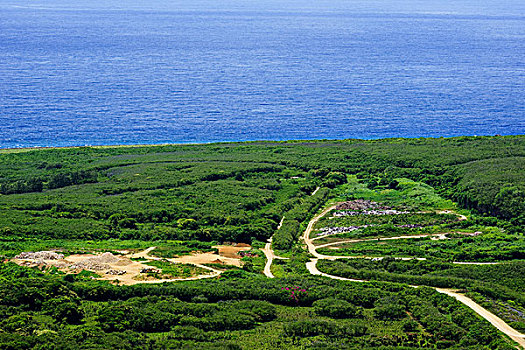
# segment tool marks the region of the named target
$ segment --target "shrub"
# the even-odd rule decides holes
[[[316,313],[321,316],[325,316],[335,318],[350,318],[358,316],[359,310],[352,304],[346,301],[333,298],[328,298],[313,302],[313,306]]]

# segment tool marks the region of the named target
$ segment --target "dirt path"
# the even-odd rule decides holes
[[[466,265],[494,265],[503,264],[503,262],[453,262],[453,264]]]
[[[520,333],[511,327],[501,319],[484,308],[466,296],[453,290],[447,289],[434,288],[439,292],[453,297],[467,306],[473,310],[479,315],[488,321],[499,330],[507,335],[512,339],[518,343],[521,347],[525,349],[525,334]]]
[[[318,258],[325,258],[322,255],[316,252],[316,248],[312,242],[311,238],[310,240],[310,235],[317,221],[325,215],[332,210],[336,208],[337,204],[333,204],[333,205],[329,207],[324,210],[310,221],[304,233],[302,238],[305,243],[306,243],[309,253]]]
[[[271,248],[272,238],[268,238],[268,244],[267,242],[264,249],[260,249],[264,252],[267,260],[264,269],[264,274],[269,278],[273,278],[275,277],[271,271],[271,267],[273,260],[275,257],[273,250]]]
[[[334,204],[324,210],[310,221],[302,237],[303,241],[306,243],[309,253],[318,259],[334,260],[341,259],[356,259],[360,258],[371,259],[377,258],[375,257],[361,256],[335,256],[325,255],[321,254],[316,251],[317,247],[312,243],[313,239],[310,238],[310,235],[317,221],[329,212],[334,209],[335,209],[338,204]],[[415,258],[407,257],[405,258],[397,258],[403,260],[411,260]],[[417,258],[415,259],[422,260],[426,260],[423,258]]]
[[[313,196],[317,193],[320,188],[321,187],[317,187],[311,195],[312,196]]]
[[[351,279],[333,275],[330,275],[322,272],[318,270],[317,265],[317,263],[319,259],[314,258],[309,261],[311,262],[306,263],[306,266],[311,275],[317,275],[330,278],[333,279],[349,281],[358,282],[369,282],[365,280],[353,279]]]
[[[448,295],[454,298],[473,310],[475,312],[513,340],[517,342],[525,350],[525,335],[517,331],[511,327],[501,319],[472,300],[464,295],[452,290],[432,287],[437,291]],[[320,259],[331,260],[346,258],[357,258],[355,257],[340,257],[323,255],[316,252],[316,246],[315,246],[310,238],[310,235],[317,221],[330,211],[335,209],[336,205],[332,205],[316,216],[310,221],[302,237],[307,246],[308,250],[315,258],[312,258],[306,265],[307,269],[312,275],[316,275],[338,280],[342,280],[356,282],[368,282],[365,280],[351,279],[327,274],[320,271],[317,267],[317,263]],[[414,288],[419,286],[410,286]]]
[[[479,315],[490,323],[499,330],[508,336],[522,347],[525,349],[525,335],[520,333],[511,327],[501,319],[484,308],[466,296],[450,289],[434,288],[438,292],[451,296],[473,310]],[[338,280],[342,280],[354,282],[359,282],[363,283],[369,281],[363,280],[346,278],[327,274],[319,271],[316,265],[319,259],[311,259],[311,261],[306,264],[307,269],[312,275],[316,275]],[[416,288],[419,286],[410,286]]]
[[[459,221],[463,221],[467,220],[467,217],[465,215],[459,214],[453,211],[449,210],[443,210],[436,213],[441,214],[456,214],[454,215],[458,216]]]
[[[355,243],[371,241],[380,241],[391,240],[406,239],[430,237],[437,240],[447,239],[444,233],[433,234],[413,235],[390,237],[370,238],[338,241],[319,245],[314,245],[313,241],[325,237],[320,237],[310,238],[310,235],[316,222],[328,212],[334,208],[334,206],[332,206],[313,219],[310,223],[314,220],[316,221],[311,226],[309,225],[302,238],[306,243],[311,254],[320,259],[332,260],[343,259],[382,259],[385,257],[369,256],[362,255],[358,256],[340,256],[324,255],[317,252],[317,249],[348,243]],[[452,262],[453,264],[476,265],[493,265],[502,264],[502,262]],[[427,260],[427,258],[403,257],[395,257],[396,260],[421,260],[419,261]]]
[[[150,247],[142,251],[137,253],[133,253],[128,255],[129,258],[147,258],[150,252],[157,248],[158,247],[152,246],[154,247]]]
[[[271,271],[271,266],[274,259],[287,259],[289,258],[280,257],[275,255],[273,250],[271,248],[272,241],[272,238],[273,237],[269,238],[263,249],[261,249],[264,253],[267,259],[263,273],[269,278],[273,278],[275,277]],[[282,226],[285,217],[283,216],[277,228],[277,230]]]

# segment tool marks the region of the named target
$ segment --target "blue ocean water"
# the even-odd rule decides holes
[[[142,1],[90,0],[75,2],[68,0],[31,1],[29,5],[21,5],[20,1],[0,0],[0,147],[91,145],[266,140],[445,136],[464,135],[525,134],[525,2],[490,0],[361,0],[351,1],[248,0]]]

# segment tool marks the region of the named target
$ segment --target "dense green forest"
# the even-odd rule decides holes
[[[315,278],[269,279],[246,272],[225,273],[219,280],[161,285],[113,286],[94,282],[82,276],[59,276],[30,271],[12,264],[5,264],[1,266],[0,307],[2,314],[0,342],[1,349],[74,349],[81,348],[104,349],[110,348],[131,349],[142,347],[153,349],[179,348],[198,349],[239,349],[246,348],[269,349],[289,348],[294,349],[377,349],[434,348],[479,349],[513,349],[511,345],[497,333],[496,329],[456,301],[430,289],[417,289],[395,284],[352,284]],[[291,297],[291,291],[298,288],[300,292]]]
[[[460,289],[521,332],[525,331],[525,296],[523,292],[525,245],[525,137],[521,136],[422,139],[262,142],[126,147],[83,147],[79,148],[0,150],[0,255],[6,261],[0,265],[0,349],[150,348],[227,349],[410,349],[512,349],[513,343],[463,304],[430,288],[410,288],[407,284]],[[219,276],[203,280],[126,286],[98,280],[95,272],[70,273],[54,268],[18,266],[9,260],[22,252],[54,250],[67,256],[97,252],[139,252],[151,247],[151,256],[163,259],[216,251],[216,246],[233,242],[251,245],[241,267],[207,264],[223,272]],[[355,200],[372,200],[400,212],[395,215],[365,215],[353,213],[322,217],[313,230],[341,230],[337,235],[316,238],[319,253],[333,256],[366,255],[383,259],[320,260],[318,269],[332,275],[372,281],[368,283],[355,283],[310,276],[305,266],[311,257],[299,239],[311,218],[329,203]],[[147,264],[163,270],[163,276],[189,277],[204,271],[202,266],[172,266],[168,260],[156,260]],[[273,261],[275,280],[262,275],[265,262],[263,246],[272,236],[272,248],[284,258]],[[425,237],[388,240],[383,238],[418,234]],[[494,265],[458,265],[453,262],[498,263]],[[415,257],[426,259],[401,261],[398,257]],[[345,244],[343,240],[364,240]]]

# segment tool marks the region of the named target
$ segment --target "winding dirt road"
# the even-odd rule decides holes
[[[434,288],[439,292],[453,297],[467,306],[477,313],[479,315],[488,321],[499,330],[507,335],[525,349],[525,335],[517,331],[511,327],[505,322],[503,320],[473,301],[473,300],[469,298],[462,294],[458,293],[454,290],[446,289]]]
[[[310,221],[304,233],[302,238],[305,243],[306,243],[308,251],[312,255],[317,258],[325,258],[330,256],[324,256],[318,253],[317,253],[315,245],[313,244],[311,238],[310,240],[310,235],[314,227],[318,220],[324,216],[329,212],[337,207],[337,204],[333,204],[333,205],[329,207],[324,210]]]
[[[512,328],[503,320],[464,295],[450,289],[446,289],[431,287],[439,292],[453,297],[471,309],[521,346],[525,350],[525,335]],[[317,221],[337,206],[337,203],[324,210],[310,221],[302,237],[309,251],[314,257],[306,265],[307,269],[312,275],[316,275],[338,280],[342,280],[356,282],[369,282],[365,280],[351,279],[327,274],[320,271],[317,267],[317,263],[320,259],[331,260],[347,258],[358,258],[356,257],[343,257],[329,256],[320,254],[316,252],[317,247],[313,243],[310,235]],[[420,286],[418,286],[410,285],[416,288]]]
[[[273,262],[274,259],[287,259],[289,258],[280,257],[275,255],[273,250],[271,248],[272,240],[272,236],[271,239],[270,237],[262,250],[267,258],[265,266],[264,271],[263,271],[266,277],[271,278],[275,278],[275,277],[271,271],[271,266]],[[285,217],[283,216],[277,228],[277,230],[282,226]]]
[[[271,267],[273,260],[275,257],[273,250],[271,249],[272,239],[273,238],[269,238],[267,243],[266,244],[264,249],[261,249],[264,253],[266,257],[266,263],[263,271],[266,277],[270,278],[274,278],[275,277],[271,271]]]
[[[307,244],[308,250],[315,257],[319,259],[333,260],[342,259],[382,259],[385,257],[379,257],[359,255],[351,256],[340,256],[326,255],[318,253],[316,249],[348,243],[356,243],[370,241],[378,241],[419,238],[430,237],[433,239],[446,239],[445,234],[441,233],[435,234],[411,235],[379,238],[346,240],[317,245],[317,246],[312,242],[324,237],[309,238],[317,221],[337,206],[337,204],[335,204],[326,209],[321,213],[312,219],[309,224],[302,237],[303,241]],[[501,262],[452,262],[453,264],[476,265],[492,265],[501,264]],[[403,260],[407,261],[412,260],[418,260],[422,261],[428,259],[419,257],[396,257],[395,260]],[[337,235],[329,235],[333,237]]]
[[[525,335],[520,333],[511,327],[503,320],[464,295],[457,292],[457,291],[450,289],[434,288],[436,291],[453,297],[471,309],[513,340],[518,343],[521,347],[525,349]],[[319,259],[314,258],[306,264],[307,269],[312,275],[316,275],[338,280],[341,280],[355,282],[369,282],[365,280],[353,279],[327,274],[319,271],[316,265]],[[411,287],[417,288],[420,286],[411,285]]]

